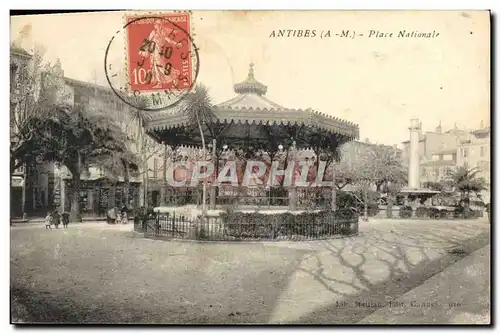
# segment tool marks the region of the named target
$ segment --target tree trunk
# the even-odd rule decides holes
[[[387,205],[386,212],[387,218],[392,218],[393,199],[393,195],[390,193],[388,193],[387,200]]]
[[[465,212],[469,213],[468,212],[470,208],[470,193],[468,192],[466,192],[464,198],[464,206]]]
[[[368,221],[368,190],[367,188],[369,187],[364,187],[364,217],[365,221]]]
[[[207,185],[207,178],[204,178],[202,192],[202,216],[203,222],[205,221],[206,213],[207,208],[206,207]],[[202,142],[203,160],[204,162],[206,159],[206,152],[205,139],[198,113],[197,112],[196,117],[200,134]]]
[[[26,204],[26,191],[27,177],[28,173],[27,172],[27,168],[26,164],[24,164],[23,173],[23,181],[22,192],[21,207],[22,219],[27,219]]]
[[[124,190],[123,199],[123,207],[124,205],[127,209],[131,209],[129,208],[130,200],[129,196],[130,184],[130,179],[129,170],[128,166],[125,166],[124,171],[124,183],[123,192]]]
[[[216,151],[216,147],[217,143],[215,137],[213,140],[212,146],[213,144],[212,151],[212,163],[214,167],[214,171],[215,175],[211,182],[210,197],[210,209],[213,210],[216,208],[216,182],[218,174],[218,161]]]
[[[77,172],[79,171],[73,171],[72,174],[72,180],[70,190],[71,194],[70,195],[71,200],[70,207],[70,216],[69,218],[71,222],[80,222],[82,221],[79,210],[79,199],[80,177],[80,173]]]
[[[168,147],[165,143],[164,147],[163,162],[163,164],[162,179],[160,191],[160,206],[162,206],[166,205],[166,197],[167,177],[167,169],[168,151]]]
[[[332,186],[332,190],[331,197],[332,195],[331,202],[331,209],[334,211],[338,210],[337,209],[337,200],[336,202],[337,191],[335,183],[335,179],[336,177],[334,168],[332,168],[332,180],[333,184]]]

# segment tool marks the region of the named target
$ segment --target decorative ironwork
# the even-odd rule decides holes
[[[214,241],[274,240],[272,241],[286,240],[303,241],[352,236],[358,233],[358,216],[342,218],[335,214],[294,215],[290,213],[285,214],[265,215],[267,219],[260,219],[256,217],[248,219],[252,214],[242,214],[238,213],[232,217],[228,216],[213,218],[208,218],[205,222],[182,215],[168,214],[163,214],[143,220],[137,219],[133,225],[136,232],[144,233],[145,237],[151,238],[182,239]]]

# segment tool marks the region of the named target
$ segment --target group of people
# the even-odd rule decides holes
[[[54,225],[57,230],[62,222],[64,228],[67,228],[69,224],[69,218],[70,214],[66,211],[61,214],[59,214],[58,210],[54,210],[53,212],[48,212],[45,218],[45,228],[48,229],[52,229],[52,225]]]
[[[124,207],[120,210],[116,207],[115,207],[107,211],[107,223],[110,224],[127,224],[128,222],[128,215],[127,211],[128,211],[126,207]]]

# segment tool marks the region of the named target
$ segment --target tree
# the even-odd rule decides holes
[[[56,61],[55,65],[48,63],[44,63],[43,58],[46,49],[42,45],[38,45],[34,48],[31,61],[27,68],[21,69],[20,76],[13,84],[18,93],[11,97],[11,101],[16,100],[16,108],[11,110],[11,123],[12,129],[11,134],[10,161],[11,173],[18,168],[23,165],[23,161],[16,161],[16,157],[20,155],[19,151],[26,148],[25,141],[32,141],[33,132],[31,126],[36,124],[30,120],[47,112],[52,106],[57,94],[61,92],[61,82],[57,80],[47,81],[42,85],[42,76],[45,78],[55,78],[60,70],[60,62]],[[14,44],[10,48],[17,48]]]
[[[467,165],[464,166],[461,166],[449,172],[446,178],[446,181],[454,192],[458,192],[460,195],[460,202],[463,203],[465,211],[469,210],[472,195],[474,195],[481,200],[481,192],[488,189],[487,184],[484,178],[477,176],[482,171],[476,167],[469,169]]]
[[[381,191],[387,193],[387,206],[386,213],[388,218],[392,218],[392,208],[396,195],[407,183],[408,174],[406,169],[403,165],[402,159],[398,152],[391,147],[381,145],[377,145],[372,152],[372,160],[374,165],[375,177],[375,184],[377,188],[377,191]]]
[[[335,180],[335,185],[338,190],[343,190],[346,186],[351,185],[356,182],[356,176],[357,178],[356,170],[348,165],[345,161],[342,161],[332,166],[334,170]]]
[[[99,165],[102,159],[117,154],[127,152],[127,137],[116,124],[103,112],[89,108],[75,107],[74,108],[55,106],[44,114],[34,115],[28,121],[32,133],[28,140],[24,141],[15,158],[23,162],[54,162],[65,166],[72,174],[69,196],[71,200],[71,207],[70,217],[73,222],[79,218],[79,194],[81,173],[93,165]]]
[[[365,219],[368,219],[368,191],[370,186],[374,185],[377,191],[387,193],[388,197],[387,216],[392,218],[392,206],[394,201],[394,197],[407,182],[407,173],[402,163],[402,159],[396,150],[391,147],[383,145],[373,145],[356,158],[355,167],[351,168],[352,174],[348,176],[352,179],[352,183],[360,186],[363,192],[364,210]]]
[[[203,157],[207,157],[208,153],[206,149],[204,130],[207,124],[213,123],[217,118],[213,111],[212,106],[211,98],[207,87],[202,84],[197,84],[195,91],[187,94],[183,102],[183,112],[187,114],[189,118],[189,123],[197,125],[201,137]],[[203,183],[202,201],[203,215],[206,215],[207,182],[206,177]]]

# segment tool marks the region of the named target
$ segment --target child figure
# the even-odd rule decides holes
[[[127,224],[128,222],[128,216],[126,211],[123,211],[122,214],[122,224]]]
[[[120,224],[121,222],[122,216],[120,212],[119,212],[117,208],[115,208],[116,216],[116,224]]]
[[[53,222],[53,218],[50,212],[48,212],[46,217],[45,218],[45,225],[46,229],[52,229],[51,226]]]

